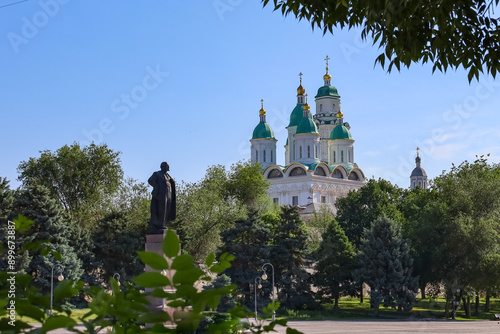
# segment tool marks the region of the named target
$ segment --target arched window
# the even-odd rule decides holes
[[[344,178],[342,173],[339,169],[335,169],[332,175],[332,177],[340,179],[343,179]]]
[[[356,174],[358,173],[352,172],[351,172],[348,178],[349,180],[353,180],[357,181],[360,180],[358,175]]]
[[[341,162],[344,162],[344,153],[342,149],[341,154]]]
[[[302,146],[300,146],[299,149],[299,158],[302,158]]]
[[[308,155],[307,153],[308,157],[309,159],[311,154],[310,146],[309,144],[308,147]]]
[[[263,153],[263,162],[266,162],[266,150],[264,150]]]
[[[333,162],[336,163],[336,151],[334,151],[333,154]]]
[[[271,158],[270,156],[271,160],[271,164],[273,161],[273,150],[271,150],[270,152]]]
[[[297,176],[306,175],[306,173],[304,169],[300,167],[294,167],[296,168],[292,169],[289,175],[292,176]]]
[[[259,162],[258,159],[258,150],[256,150],[255,153],[255,161],[258,162]]]
[[[282,172],[277,169],[273,169],[268,175],[268,177],[269,179],[274,178],[279,178],[283,177],[283,176]]]
[[[320,112],[322,112],[322,104],[320,104]]]
[[[326,176],[326,174],[323,168],[319,167],[317,167],[314,173],[314,175],[322,176]]]
[[[315,145],[315,158],[319,157],[318,156],[318,152],[317,151],[318,147],[319,146]]]
[[[348,152],[348,162],[351,162],[351,153],[349,149]]]

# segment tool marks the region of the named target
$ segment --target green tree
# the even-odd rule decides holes
[[[322,205],[318,211],[314,211],[313,216],[308,220],[306,225],[308,230],[309,238],[308,243],[309,253],[312,253],[318,249],[322,240],[322,236],[326,231],[334,216],[330,209],[327,205]]]
[[[12,209],[12,205],[14,201],[14,191],[10,189],[9,185],[9,181],[5,178],[0,178],[0,224],[3,226],[6,222],[7,218],[10,213]]]
[[[93,253],[94,257],[93,262],[95,278],[101,283],[106,284],[113,275],[117,273],[122,280],[129,280],[143,272],[144,268],[142,264],[137,256],[137,252],[144,249],[147,225],[145,223],[137,229],[137,224],[132,223],[125,212],[115,212],[108,215],[100,221],[93,235]]]
[[[46,293],[50,290],[51,268],[57,262],[64,266],[64,276],[72,280],[79,280],[83,273],[82,263],[71,244],[71,230],[67,227],[70,223],[64,219],[63,210],[59,203],[51,197],[48,190],[40,185],[29,186],[26,190],[17,190],[13,206],[13,210],[10,214],[11,220],[20,215],[34,221],[26,234],[16,236],[16,246],[18,258],[16,262],[19,271],[30,275],[33,279],[33,285]],[[22,246],[31,243],[40,244],[42,248],[32,249],[26,252],[21,252]],[[48,253],[56,256],[44,256]]]
[[[225,273],[231,278],[232,283],[236,285],[240,294],[239,302],[251,309],[253,305],[255,279],[262,271],[261,266],[268,261],[269,249],[269,245],[271,234],[269,228],[261,219],[256,211],[250,211],[247,218],[241,218],[237,220],[232,228],[226,230],[221,233],[222,241],[222,245],[219,250],[220,253],[227,253],[235,256],[232,266]],[[259,300],[269,300],[269,294],[264,294],[264,289],[259,290]]]
[[[271,229],[271,238],[268,256],[268,261],[275,267],[275,284],[279,302],[284,308],[295,309],[314,308],[315,304],[311,290],[311,285],[312,281],[311,276],[305,269],[308,251],[307,242],[309,235],[304,222],[301,218],[297,206],[282,206],[279,215],[280,220],[278,225]]]
[[[386,307],[397,307],[399,311],[411,311],[414,296],[418,288],[418,282],[417,278],[412,276],[413,272],[413,259],[411,258],[409,244],[401,235],[400,228],[398,223],[384,216],[374,221],[372,228],[364,233],[364,240],[360,247],[360,255],[359,257],[360,267],[355,274],[358,280],[366,283],[370,288],[371,302],[377,316],[380,304]]]
[[[356,191],[351,191],[345,198],[339,198],[336,204],[337,208],[337,220],[351,243],[358,250],[364,230],[371,227],[372,222],[385,215],[400,222],[403,221],[403,216],[399,209],[402,193],[401,189],[387,181],[382,179],[377,180],[371,179],[363,187]]]
[[[470,292],[482,290],[491,293],[489,287],[493,288],[499,286],[493,282],[500,282],[500,272],[492,273],[490,268],[498,268],[498,262],[500,251],[500,171],[499,165],[490,165],[484,157],[479,157],[473,164],[466,161],[458,166],[453,165],[450,171],[435,179],[433,186],[438,194],[438,201],[444,209],[443,219],[435,228],[444,231],[440,246],[440,252],[446,256],[441,263],[443,282],[451,289],[459,288],[464,293],[466,314],[470,317]]]
[[[422,300],[426,298],[426,287],[429,283],[434,286],[440,286],[446,274],[442,271],[447,265],[449,255],[442,247],[444,239],[448,237],[448,231],[450,227],[446,222],[447,216],[446,206],[440,201],[438,192],[434,189],[424,190],[420,188],[405,191],[402,202],[402,211],[405,216],[405,221],[403,225],[403,232],[404,237],[411,241],[411,253],[414,260],[414,274],[419,277],[419,286]]]
[[[500,67],[498,52],[500,47],[499,28],[499,19],[493,15],[499,0],[484,0],[462,1],[445,0],[437,3],[419,0],[400,1],[396,0],[384,1],[350,1],[328,0],[317,1],[273,0],[274,10],[279,10],[285,16],[291,14],[300,20],[309,20],[312,26],[331,33],[337,28],[345,28],[362,27],[361,37],[364,39],[371,38],[383,52],[375,60],[384,67],[387,61],[389,73],[394,66],[399,70],[402,65],[408,67],[413,63],[433,63],[433,71],[437,69],[445,72],[448,68],[455,69],[461,66],[469,71],[468,78],[470,82],[473,77],[479,78],[479,72],[491,73],[494,78]],[[271,0],[262,0],[264,7],[269,4]]]
[[[228,275],[224,274],[219,274],[214,280],[204,287],[204,290],[215,289],[220,289],[228,287],[232,285],[231,279]],[[237,305],[237,297],[233,294],[227,294],[229,295],[222,296],[219,304],[216,310],[219,312],[226,312],[233,308]]]
[[[113,196],[122,182],[123,172],[120,164],[119,153],[108,148],[106,144],[100,145],[92,144],[86,147],[81,147],[75,142],[72,146],[65,145],[54,152],[49,150],[41,151],[40,157],[21,162],[18,168],[19,178],[24,188],[36,185],[42,185],[50,191],[51,196],[61,203],[70,219],[79,223],[83,226],[92,226],[102,218],[106,200]]]
[[[137,181],[132,178],[126,178],[119,186],[117,191],[112,198],[109,199],[108,210],[111,212],[122,212],[126,213],[128,220],[133,224],[135,222],[140,230],[142,225],[147,225],[150,218],[150,208],[151,196],[146,183]]]
[[[323,236],[322,240],[318,249],[314,254],[316,260],[315,267],[316,272],[313,277],[314,285],[318,287],[318,291],[321,297],[327,296],[334,299],[334,309],[338,309],[338,303],[340,296],[352,294],[353,276],[353,271],[357,268],[356,255],[354,248],[346,236],[343,230],[336,220],[331,219],[330,223]]]
[[[194,256],[196,262],[200,262],[210,253],[216,251],[221,244],[220,233],[232,227],[237,219],[245,217],[248,209],[256,210],[265,202],[268,183],[263,177],[259,168],[247,162],[234,164],[228,172],[224,166],[213,166],[207,169],[205,177],[197,183],[182,184],[179,189],[177,198],[178,216],[173,225],[177,230],[182,241],[184,251]]]
[[[249,161],[241,162],[236,163],[231,166],[231,172],[229,173],[227,182],[225,187],[230,195],[236,199],[239,203],[253,209],[257,209],[264,204],[266,204],[268,199],[267,192],[269,185],[268,181],[263,176],[260,164],[253,164]]]

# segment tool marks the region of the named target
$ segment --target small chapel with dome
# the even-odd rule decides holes
[[[364,185],[366,181],[364,174],[355,162],[354,153],[354,141],[351,135],[349,123],[344,121],[344,115],[340,107],[340,96],[337,89],[331,85],[331,76],[329,72],[327,55],[326,59],[326,73],[323,77],[323,86],[319,87],[315,99],[315,114],[308,103],[308,96],[305,89],[302,85],[302,73],[300,73],[300,84],[297,90],[297,103],[290,115],[290,121],[286,128],[288,132],[285,148],[285,165],[277,164],[276,149],[277,141],[271,128],[266,122],[266,112],[262,104],[259,113],[260,121],[254,129],[251,144],[251,159],[253,163],[260,163],[263,169],[264,177],[270,181],[269,195],[277,204],[300,206],[302,214],[306,217],[319,209],[321,205],[327,205],[334,212],[337,198],[346,196],[349,191],[358,189]]]

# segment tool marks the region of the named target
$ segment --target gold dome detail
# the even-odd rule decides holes
[[[304,95],[305,93],[305,89],[302,85],[302,75],[303,75],[300,71],[299,75],[300,79],[300,84],[298,88],[297,89],[297,94],[300,95]]]
[[[261,99],[261,108],[259,112],[259,115],[265,115],[266,113],[266,111],[263,107],[263,101],[265,100]]]
[[[343,114],[342,111],[339,110],[338,114],[337,112],[337,117],[339,118],[343,118]]]
[[[310,107],[307,101],[307,99],[308,95],[306,93],[305,98],[305,103],[303,107],[304,110],[310,110]]]
[[[329,59],[328,54],[325,59],[326,63],[326,73],[323,78],[325,80],[330,80],[332,78],[330,74],[329,73]]]

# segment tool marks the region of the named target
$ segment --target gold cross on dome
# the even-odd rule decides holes
[[[263,108],[263,101],[265,100],[261,99],[261,108]]]
[[[300,71],[299,75],[300,79],[300,85],[302,82],[302,75],[303,75]]]
[[[417,152],[417,157],[419,154],[419,152],[420,148],[418,147],[416,148]]]
[[[326,65],[328,68],[329,62],[330,59],[332,59],[328,57],[328,54],[324,60],[326,61]]]

